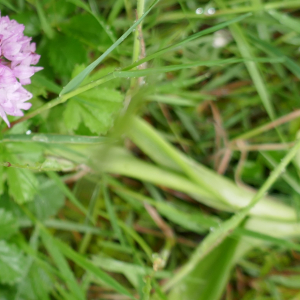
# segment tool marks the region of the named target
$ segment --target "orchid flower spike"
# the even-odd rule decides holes
[[[31,83],[30,77],[34,75],[34,73],[43,69],[42,67],[31,66],[37,64],[41,56],[35,53],[36,47],[35,43],[31,43],[31,37],[24,36],[23,32],[25,27],[14,20],[10,20],[8,16],[1,17],[0,14],[0,115],[10,128],[10,124],[7,118],[7,115],[18,116],[22,116],[25,114],[21,110],[27,110],[31,107],[31,103],[25,102],[32,98],[32,94],[26,90],[23,86]]]

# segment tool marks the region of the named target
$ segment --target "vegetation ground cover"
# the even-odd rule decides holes
[[[41,58],[39,63],[44,69],[32,77],[32,84],[25,87],[33,94],[32,107],[23,117],[9,117],[10,129],[2,120],[0,142],[0,299],[76,299],[235,300],[300,299],[299,239],[300,191],[299,185],[300,167],[299,53],[300,41],[299,1],[235,0],[196,1],[166,0],[162,1],[130,0],[85,1],[79,0],[0,0],[1,13],[25,25],[25,34],[33,38]]]

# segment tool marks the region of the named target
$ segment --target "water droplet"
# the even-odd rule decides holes
[[[207,14],[210,15],[216,14],[214,13],[216,12],[215,8],[211,7],[207,9]]]
[[[196,9],[196,14],[197,14],[199,15],[203,13],[203,8],[200,7]]]
[[[26,135],[30,135],[32,133],[31,130],[27,130],[26,133]]]

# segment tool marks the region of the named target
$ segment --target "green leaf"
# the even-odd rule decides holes
[[[69,2],[77,6],[82,8],[87,11],[90,11],[89,6],[85,3],[80,0],[66,0]]]
[[[28,207],[32,213],[33,212],[36,217],[41,220],[45,220],[51,216],[55,215],[64,204],[65,197],[61,190],[57,188],[55,181],[45,177],[40,177],[39,179],[40,183],[38,192],[35,197],[33,202],[28,203]]]
[[[169,300],[220,300],[226,284],[233,264],[234,253],[238,243],[237,240],[233,240],[232,238],[227,238],[224,242],[212,251],[206,258],[196,265],[192,273],[180,284],[173,288],[169,296]]]
[[[76,7],[70,3],[66,1],[60,1],[58,2],[50,0],[51,1],[48,0],[44,1],[45,9],[45,10],[50,23],[53,24],[60,24],[66,21],[67,17],[71,15],[76,9]]]
[[[9,193],[14,199],[17,203],[21,204],[27,202],[32,201],[37,191],[38,184],[37,179],[34,174],[30,171],[26,169],[11,168],[7,168],[8,181]]]
[[[10,244],[3,240],[0,243],[0,283],[7,284],[13,284],[20,280],[23,274],[26,263],[25,258],[20,250],[14,245]]]
[[[25,25],[24,34],[25,35],[31,36],[35,36],[39,34],[41,29],[41,27],[39,19],[36,13],[32,11],[27,11],[25,12],[16,14],[11,16],[11,19],[13,19],[17,21],[18,23],[23,24]]]
[[[27,300],[42,300],[40,299],[46,300],[50,299],[49,294],[51,290],[53,285],[52,281],[48,275],[38,264],[34,262],[30,268],[28,275],[24,279],[19,285],[20,294],[19,294],[22,299]]]
[[[68,22],[61,25],[61,29],[64,33],[77,39],[83,42],[88,45],[92,46],[97,49],[100,47],[102,48],[109,45],[109,41],[104,31],[95,18],[94,18],[89,15],[76,15],[68,20]]]
[[[82,118],[81,109],[80,105],[75,101],[77,100],[69,100],[67,104],[67,107],[63,115],[65,124],[67,128],[73,132],[75,130],[79,127]]]
[[[93,132],[99,134],[103,134],[107,132],[109,128],[113,125],[114,117],[119,110],[121,109],[122,105],[123,98],[120,92],[112,89],[102,88],[95,88],[84,93],[80,95],[80,98],[74,98],[70,100],[65,111],[64,116],[64,120],[66,125],[68,129],[73,130],[77,129],[81,121]]]
[[[17,231],[18,227],[18,223],[11,212],[5,211],[4,209],[0,208],[0,239],[7,239],[13,235]]]
[[[47,98],[47,92],[44,86],[43,86],[39,83],[33,80],[29,86],[26,86],[26,89],[34,95],[34,97],[41,96],[45,98]],[[32,78],[34,79],[34,77]]]
[[[116,40],[116,38],[113,32],[108,24],[107,25],[106,19],[105,19],[99,14],[98,10],[93,10],[85,3],[80,0],[66,0],[69,2],[83,9],[93,16],[95,21],[96,19],[97,23],[99,23],[105,33],[110,39],[113,42],[117,41]],[[86,34],[88,30],[83,33]],[[90,6],[92,7],[92,5],[90,2]]]
[[[48,171],[47,174],[56,184],[57,188],[61,190],[64,194],[64,195],[68,197],[70,201],[86,215],[88,215],[88,211],[86,209],[70,190],[57,173]],[[92,222],[93,224],[93,221]]]
[[[59,34],[53,39],[49,42],[48,47],[48,52],[49,61],[51,65],[56,73],[62,76],[70,76],[76,64],[83,64],[87,62],[87,53],[84,47],[80,41],[71,37]]]
[[[0,198],[0,208],[6,210],[4,211],[12,213],[13,217],[18,221],[17,224],[19,227],[21,219],[23,219],[25,215],[23,211],[21,210],[19,205],[14,201],[11,200],[10,197],[6,191]]]

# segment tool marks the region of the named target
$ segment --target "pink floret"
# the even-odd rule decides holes
[[[31,43],[31,38],[24,36],[23,32],[25,27],[14,20],[10,20],[8,16],[2,17],[0,15],[0,115],[9,127],[10,125],[6,115],[19,116],[23,116],[22,110],[27,110],[31,107],[31,103],[25,102],[32,98],[32,94],[27,91],[22,85],[26,85],[31,83],[30,77],[36,73],[44,68],[32,66],[37,64],[41,56],[35,53],[36,49],[35,43]]]

